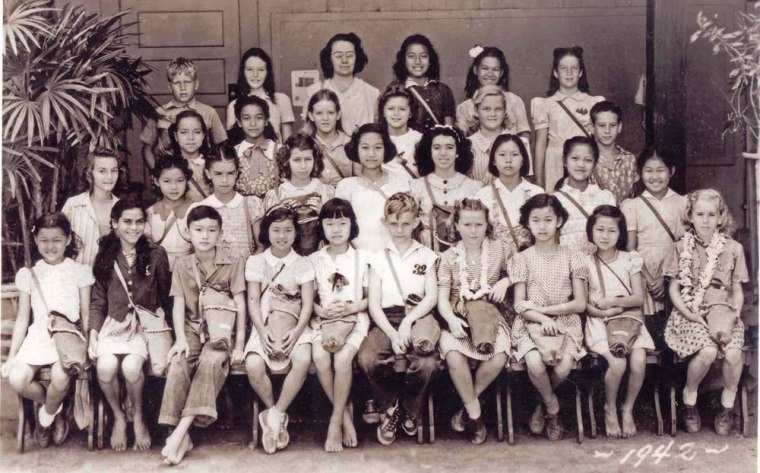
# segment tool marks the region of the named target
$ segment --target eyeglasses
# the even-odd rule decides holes
[[[355,59],[356,55],[354,52],[348,52],[344,53],[340,52],[335,52],[331,54],[331,57],[337,60],[344,60],[342,59],[350,60]]]

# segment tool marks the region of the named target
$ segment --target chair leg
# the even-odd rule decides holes
[[[253,399],[253,404],[252,409],[253,413],[252,426],[252,440],[248,447],[251,449],[256,449],[258,445],[259,435],[259,411],[260,407],[258,398],[254,392]]]
[[[512,399],[511,380],[511,376],[507,374],[506,387],[506,400],[507,422],[507,441],[509,445],[514,445],[515,442],[514,437],[513,410]]]
[[[654,388],[654,404],[656,413],[657,423],[657,435],[661,437],[664,433],[664,425],[661,408],[660,401],[659,380],[656,381]]]
[[[675,386],[670,386],[670,394],[671,428],[671,436],[676,438],[677,432],[677,423],[676,400],[676,391]]]
[[[577,441],[580,445],[584,439],[584,430],[582,412],[582,407],[581,394],[580,390],[576,386],[575,393],[576,417],[577,427]]]
[[[26,424],[25,405],[24,399],[20,396],[18,396],[18,415],[17,438],[17,449],[19,454],[24,453],[25,449],[25,434]]]
[[[431,392],[428,398],[428,416],[429,436],[430,444],[435,443],[435,427],[434,404],[434,398]]]
[[[588,392],[587,396],[589,416],[590,420],[590,437],[594,440],[597,436],[597,426],[595,414],[594,400],[593,400],[595,392],[594,386],[590,386]]]
[[[105,402],[102,396],[99,396],[97,402],[98,415],[97,430],[97,445],[99,450],[102,450],[104,447],[104,441],[105,419]]]
[[[424,414],[425,410],[423,405],[420,405],[419,410],[417,417],[417,428],[416,432],[417,436],[417,444],[424,444],[424,429],[425,423]],[[429,391],[426,398],[429,403],[430,398],[432,395]]]
[[[749,423],[748,400],[748,391],[745,383],[742,383],[741,388],[741,409],[742,423],[741,427],[742,431],[742,435],[745,437],[749,437]]]
[[[496,400],[497,427],[497,440],[500,442],[504,440],[504,427],[503,423],[502,400],[502,376],[500,373],[495,382]]]

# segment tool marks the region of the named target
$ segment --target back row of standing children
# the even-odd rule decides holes
[[[140,414],[147,345],[137,329],[135,307],[172,314],[175,336],[160,422],[175,427],[162,453],[167,463],[177,463],[193,446],[187,431],[192,424],[207,425],[216,418],[215,399],[231,362],[245,361],[249,380],[267,408],[261,415],[264,449],[271,453],[288,444],[286,411],[304,380],[312,358],[334,407],[325,447],[329,452],[356,445],[356,435],[347,406],[351,362],[357,354],[384,417],[378,429],[379,442],[393,442],[398,425],[414,433],[419,400],[439,370],[431,352],[409,356],[403,379],[397,379],[385,357],[409,351],[413,323],[436,308],[449,329],[441,334],[440,349],[464,404],[450,423],[478,444],[486,439],[478,398],[510,356],[525,363],[542,400],[531,417],[530,429],[556,440],[563,435],[554,390],[587,348],[608,358],[606,428],[611,436],[636,434],[631,411],[643,377],[643,350],[655,347],[645,328],[630,356],[631,374],[620,428],[615,398],[627,362],[610,354],[600,329],[587,322],[585,338],[578,313],[587,312],[591,321],[643,304],[646,315],[665,320],[663,275],[671,277],[669,293],[676,309],[663,333],[678,356],[692,356],[684,395],[687,429],[699,430],[695,391],[718,352],[725,356],[723,407],[715,429],[725,433],[740,371],[741,320],[734,325],[732,341],[719,351],[704,325],[687,272],[712,273],[731,294],[734,307],[741,307],[746,268],[741,247],[728,236],[730,225],[725,204],[718,193],[698,191],[687,200],[667,187],[675,168],[667,155],[646,151],[634,167],[632,157],[614,146],[623,113],[608,101],[575,111],[592,119],[594,136],[573,136],[588,128],[563,103],[565,97],[582,103],[585,75],[580,48],[556,49],[550,97],[533,103],[537,147],[534,151],[536,176],[557,176],[554,196],[529,181],[531,161],[515,95],[506,92],[506,63],[497,48],[478,50],[471,72],[481,87],[472,87],[473,99],[456,107],[476,134],[468,140],[450,124],[455,117],[428,112],[441,96],[441,109],[450,111],[445,86],[437,81],[437,56],[423,36],[405,42],[394,69],[398,80],[380,97],[377,112],[367,84],[354,77],[367,62],[357,37],[351,34],[334,37],[319,57],[327,79],[310,98],[306,113],[311,132],[290,135],[286,96],[272,95],[271,62],[262,51],[245,58],[241,72],[251,91],[230,104],[236,118],[228,140],[209,148],[207,139],[216,125],[196,109],[197,73],[190,63],[175,60],[168,69],[175,100],[188,106],[165,108],[169,155],[154,161],[153,174],[160,200],[146,211],[132,197],[119,201],[111,194],[118,175],[118,159],[104,150],[91,154],[88,168],[91,190],[67,200],[61,215],[38,222],[33,232],[43,260],[16,276],[22,300],[9,363],[3,369],[15,390],[43,404],[39,417],[44,432],[59,410],[69,378],[56,361],[51,340],[38,333],[53,299],[77,299],[81,303],[62,312],[88,324],[91,358],[96,359],[99,383],[114,413],[113,449],[125,449],[127,414],[120,405],[118,371],[122,371],[133,409],[136,449],[149,448],[150,436]],[[198,297],[207,284],[229,292],[238,308],[230,355],[206,348]],[[510,285],[514,287],[514,304],[498,308],[504,317],[492,353],[483,357],[468,338],[464,302],[485,298],[500,306]],[[266,371],[283,365],[270,357],[274,348],[266,322],[272,310],[287,311],[297,320],[284,339],[290,367],[280,397],[275,397]],[[319,342],[323,321],[355,315],[354,328],[332,363]],[[563,356],[549,375],[535,338],[561,331],[567,335]],[[47,393],[33,379],[38,367],[54,363],[54,381]],[[70,286],[31,283],[63,275],[62,268],[71,273]],[[94,269],[71,261],[72,234],[83,239],[78,260]],[[639,197],[626,200],[639,173],[645,190]],[[679,251],[673,243],[684,233],[684,220],[692,230]],[[482,362],[474,378],[467,372],[467,358]],[[244,318],[248,312],[254,327],[246,345]],[[65,425],[58,416],[53,439],[60,442]],[[43,341],[47,348],[45,361],[31,355]],[[425,100],[417,87],[439,95]],[[596,258],[605,263],[594,280]],[[353,130],[350,138],[341,132],[341,123]],[[364,96],[373,106],[358,111]],[[422,130],[410,135],[412,119]],[[376,325],[370,331],[367,311]]]

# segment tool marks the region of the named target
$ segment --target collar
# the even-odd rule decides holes
[[[558,91],[549,98],[553,100],[558,102],[567,99],[571,99],[580,102],[584,100],[588,97],[588,94],[580,91],[578,91],[571,95],[566,95],[562,93]]]
[[[337,138],[333,142],[333,143],[329,145],[322,140],[318,135],[314,135],[316,141],[322,146],[328,150],[332,151],[341,146],[344,146],[350,142],[350,137],[345,133],[339,130],[338,129],[338,134]]]
[[[168,110],[175,109],[189,109],[196,110],[197,105],[197,101],[195,97],[188,103],[180,103],[173,99],[168,102],[164,105],[164,109]]]
[[[281,185],[282,190],[299,193],[310,193],[316,191],[321,181],[317,178],[311,178],[310,182],[306,186],[300,187],[295,186],[290,180],[284,180]]]
[[[267,139],[264,145],[253,144],[246,141],[245,140],[235,146],[235,150],[236,150],[239,156],[241,155],[250,149],[253,150],[257,150],[261,151],[266,158],[271,160],[274,159],[274,149],[275,145],[274,141]]]
[[[502,182],[499,178],[496,178],[492,181],[497,189],[501,192],[505,192],[511,194],[520,191],[526,192],[526,193],[530,191],[527,180],[524,178],[522,176],[520,181],[513,191],[510,191]]]
[[[432,172],[426,176],[431,186],[438,188],[447,190],[459,187],[467,178],[466,176],[458,172],[451,178],[445,180],[446,182],[444,184],[444,179],[438,176],[433,172]]]
[[[434,79],[430,79],[426,78],[425,83],[421,85],[419,84],[415,81],[409,78],[407,78],[404,84],[404,88],[409,88],[414,86],[421,87],[425,88],[434,83],[438,81]]]
[[[563,185],[560,190],[566,193],[571,194],[583,195],[599,191],[601,189],[597,185],[589,182],[588,186],[584,191],[571,187],[567,182],[567,178],[565,178]]]
[[[225,204],[218,199],[215,194],[212,194],[203,201],[203,205],[208,205],[216,209],[219,209],[225,207],[232,208],[236,208],[242,204],[244,198],[241,194],[236,192],[235,195],[231,201]]]
[[[349,258],[349,257],[353,259],[354,255],[357,253],[355,248],[349,244],[346,252],[342,254],[337,256],[336,260],[338,259]],[[328,252],[328,245],[326,245],[316,252],[319,258],[324,258],[332,262],[332,258]]]
[[[474,133],[468,138],[471,142],[474,147],[486,153],[490,148],[495,140],[491,140],[487,138],[479,130]]]
[[[410,247],[403,256],[400,255],[398,250],[393,241],[388,242],[385,247],[386,249],[390,250],[390,252],[394,254],[402,260],[407,258],[421,248],[426,248],[422,244],[415,240],[412,240],[412,243]]]
[[[189,161],[192,164],[198,166],[205,166],[205,157],[202,155],[200,155],[200,156]]]
[[[616,165],[621,161],[625,153],[625,151],[619,146],[615,144],[614,148],[617,152],[617,155],[608,162],[604,162],[605,158],[600,155],[598,162],[600,164],[604,167],[608,169],[613,170]]]
[[[646,198],[650,200],[659,201],[656,197],[652,195],[649,191],[645,189],[642,193],[641,196]],[[662,200],[666,200],[670,197],[676,196],[680,195],[678,194],[670,188],[668,188],[666,193]]]
[[[271,251],[271,248],[267,248],[263,254],[266,262],[270,267],[275,267],[281,262],[286,266],[290,265],[298,258],[298,254],[291,248],[290,252],[283,258],[279,258],[273,255]]]
[[[223,248],[217,247],[216,250],[214,260],[214,265],[216,266],[228,264],[232,264],[234,262],[229,252]],[[192,257],[198,264],[199,269],[203,269],[200,261],[194,253]],[[190,263],[193,260],[189,260]],[[192,268],[192,266],[189,267]]]

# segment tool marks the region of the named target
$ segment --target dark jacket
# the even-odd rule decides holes
[[[149,264],[144,274],[138,274],[137,264],[130,269],[123,254],[119,252],[116,261],[126,282],[131,291],[131,296],[134,303],[155,312],[160,307],[164,309],[167,320],[171,320],[171,313],[172,301],[169,295],[171,284],[171,274],[167,254],[162,247],[151,244]],[[98,279],[93,286],[90,307],[90,328],[99,332],[107,316],[122,322],[130,310],[128,296],[115,270],[112,269],[111,279],[108,285]]]

